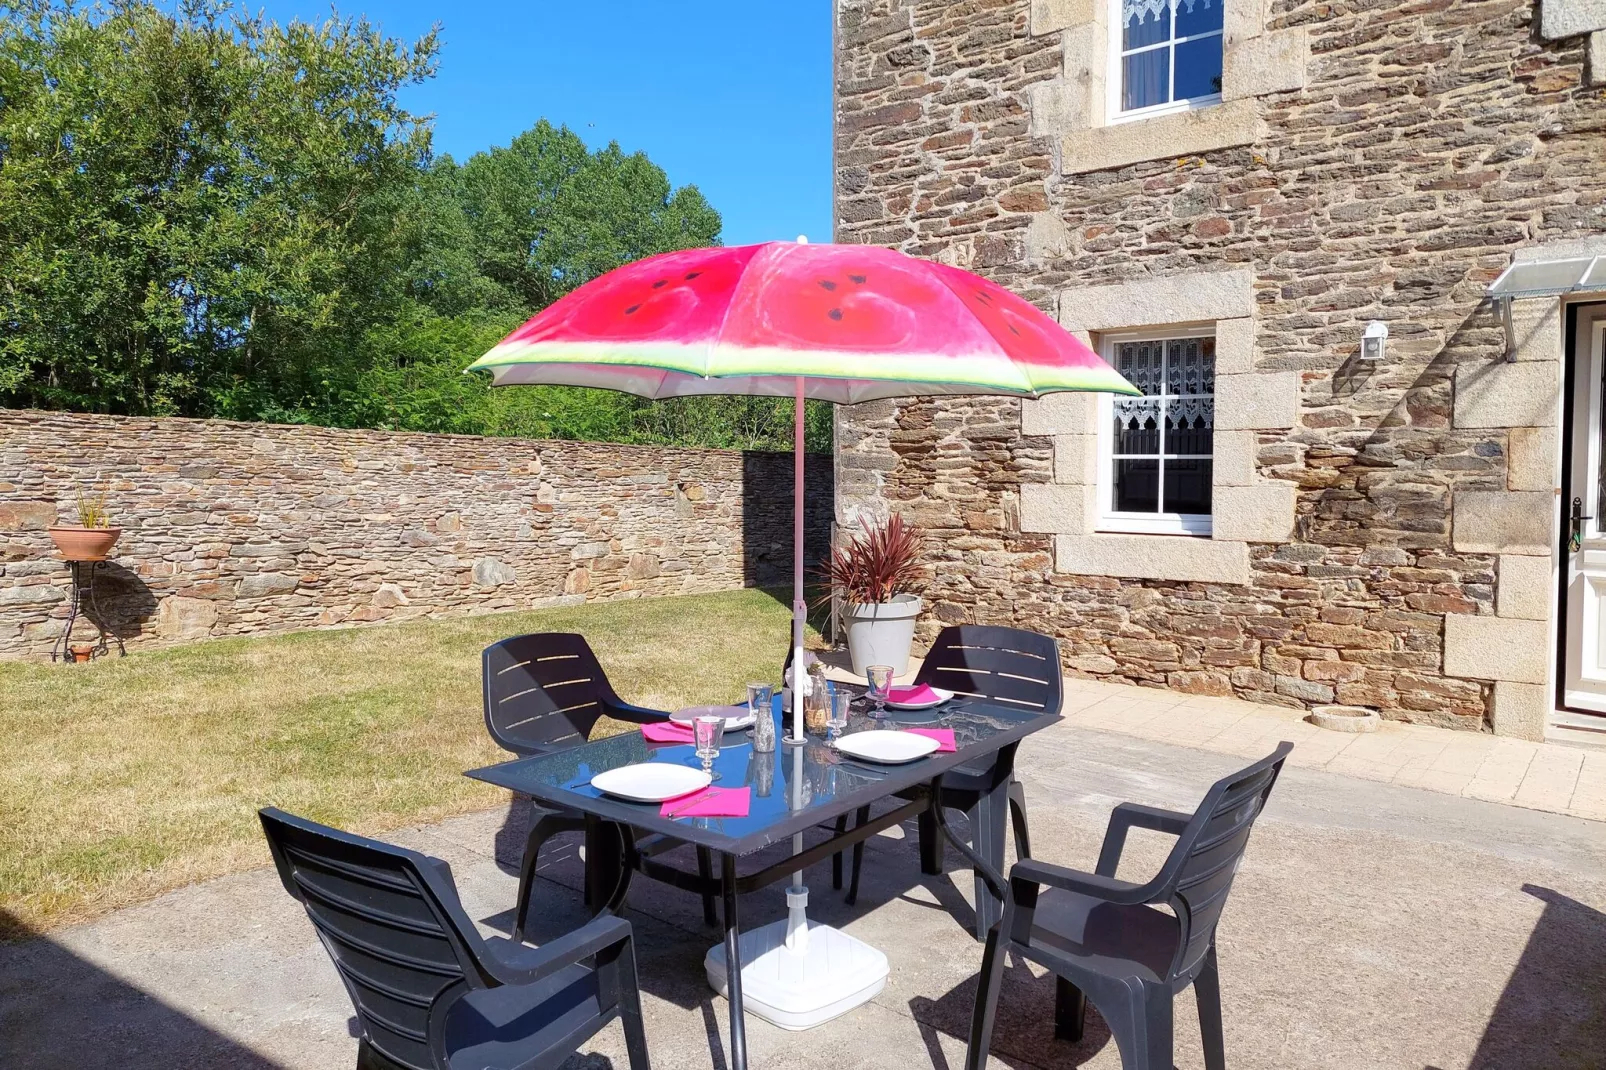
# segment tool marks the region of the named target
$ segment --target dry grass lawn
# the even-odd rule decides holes
[[[761,590],[722,594],[609,603],[578,608],[427,621],[355,630],[304,632],[263,639],[216,641],[69,668],[46,664],[0,664],[0,940],[79,921],[193,881],[269,861],[254,812],[267,803],[344,828],[370,834],[505,802],[505,792],[461,777],[461,771],[506,758],[485,733],[481,709],[479,654],[483,647],[510,634],[566,629],[586,634],[624,699],[662,709],[740,697],[746,679],[778,676],[788,633],[789,607]]]

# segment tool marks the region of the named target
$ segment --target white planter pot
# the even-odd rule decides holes
[[[862,677],[870,665],[890,665],[897,676],[907,672],[916,620],[923,606],[920,598],[910,594],[896,595],[892,602],[879,604],[847,604],[843,606],[842,618],[846,626],[848,646],[854,673]]]

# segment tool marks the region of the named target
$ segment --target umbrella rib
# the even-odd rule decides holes
[[[755,262],[766,256],[772,248],[780,243],[763,243],[762,247],[743,264],[735,286],[731,288],[729,296],[718,327],[715,331],[706,356],[703,372],[703,379],[720,378],[709,374],[716,354],[722,348],[725,331],[738,296],[742,291],[748,280],[748,272]]]
[[[1029,377],[1022,371],[1020,363],[1005,350],[1002,342],[982,320],[966,308],[962,296],[949,281],[944,271],[931,272],[943,286],[954,298],[965,312],[973,318],[996,348],[999,355],[1021,379],[1025,383],[1025,396],[1037,396],[1036,388]]]

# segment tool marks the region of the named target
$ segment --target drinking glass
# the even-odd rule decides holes
[[[868,695],[875,704],[875,716],[879,718],[884,715],[885,705],[894,675],[893,667],[884,665],[872,665],[867,668]]]
[[[830,704],[827,725],[827,738],[833,740],[837,739],[845,729],[849,720],[852,694],[845,689],[835,689],[830,693],[829,700]]]
[[[697,757],[707,760],[717,757],[719,750],[719,743],[723,730],[724,718],[720,716],[698,716],[694,722],[694,738]]]

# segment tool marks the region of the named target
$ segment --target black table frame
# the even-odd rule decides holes
[[[741,837],[660,817],[657,807],[580,794],[518,775],[521,769],[545,756],[521,759],[467,772],[468,776],[586,815],[586,879],[605,913],[617,914],[623,909],[633,871],[698,895],[718,888],[722,901],[730,1018],[731,1070],[747,1070],[737,896],[773,884],[912,817],[920,817],[970,862],[976,877],[977,933],[982,937],[998,922],[1006,894],[1004,874],[986,858],[1002,846],[1003,824],[1016,751],[1021,739],[1062,719],[1057,713],[1022,716],[1025,712],[976,701],[965,706],[1006,714],[1016,723],[986,739],[904,765],[885,766],[885,777]],[[949,829],[941,802],[941,776],[961,766],[975,766],[990,758],[993,786],[976,810],[983,819],[973,821],[974,848]],[[916,794],[884,813],[856,823],[808,849],[745,876],[738,875],[736,859],[901,793]],[[687,844],[720,854],[720,873],[691,873],[655,860],[654,855]],[[567,751],[569,755],[595,744],[582,744]]]

